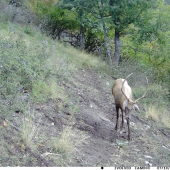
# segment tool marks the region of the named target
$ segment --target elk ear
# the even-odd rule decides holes
[[[137,104],[134,104],[133,107],[134,110],[140,113],[139,108]]]

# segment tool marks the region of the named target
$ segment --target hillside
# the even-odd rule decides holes
[[[137,64],[136,62],[124,63],[117,68],[113,70],[108,69],[108,65],[99,58],[58,42],[42,34],[36,26],[22,23],[23,20],[7,20],[17,8],[21,14],[24,10],[6,4],[0,3],[1,8],[13,11],[10,13],[1,13],[0,28],[0,87],[0,147],[1,151],[0,162],[0,166],[45,166],[49,167],[56,166],[71,166],[96,167],[107,166],[122,166],[126,167],[133,166],[170,166],[170,146],[169,111],[163,95],[168,89],[156,83],[152,80],[152,72],[143,66]],[[114,101],[111,91],[114,80],[111,76],[119,77],[123,78],[131,72],[136,73],[129,80],[132,87],[135,99],[139,97],[145,92],[146,84],[144,76],[147,75],[149,80],[149,90],[147,98],[139,102],[141,113],[132,112],[131,122],[132,136],[132,141],[128,142],[127,137],[127,127],[118,133],[114,130],[115,126],[116,116]]]

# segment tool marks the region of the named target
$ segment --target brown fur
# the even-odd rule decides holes
[[[131,88],[128,84],[127,81],[124,82],[124,79],[117,79],[113,85],[112,92],[113,96],[114,96],[116,108],[117,116],[115,129],[118,130],[119,128],[119,109],[121,110],[122,114],[122,128],[124,125],[124,111],[126,117],[128,128],[128,139],[131,140],[130,123],[130,114],[131,110],[132,110],[136,107],[138,108],[136,104],[133,102],[132,97],[132,92]],[[126,95],[126,96],[122,93],[122,89]],[[124,83],[123,88],[122,87],[123,81]],[[128,100],[127,98],[128,96]]]

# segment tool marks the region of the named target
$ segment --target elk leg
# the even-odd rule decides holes
[[[119,108],[120,107],[116,106],[116,111],[117,115],[116,122],[115,130],[117,131],[119,127]]]
[[[128,130],[128,140],[130,141],[131,140],[131,136],[130,125],[130,118],[128,117],[125,119],[127,120]]]
[[[124,126],[124,119],[123,110],[121,110],[122,114],[122,129]]]

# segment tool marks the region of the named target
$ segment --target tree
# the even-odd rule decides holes
[[[120,57],[120,36],[124,34],[124,31],[130,24],[135,23],[139,20],[138,19],[143,12],[146,11],[152,7],[153,7],[156,1],[150,0],[151,1],[145,0],[127,0],[129,1],[123,0],[111,0],[109,1],[110,7],[110,11],[111,21],[113,24],[114,29],[115,27],[115,37],[114,42],[115,46],[114,61],[116,65],[118,64]]]
[[[61,33],[66,30],[77,30],[79,26],[79,24],[77,20],[76,21],[77,16],[77,14],[75,11],[71,11],[67,9],[60,9],[58,6],[58,2],[55,0],[50,0],[46,1],[42,0],[29,0],[31,1],[27,1],[29,7],[38,15],[41,20],[41,24],[44,30],[54,39],[58,37],[58,40],[60,40]]]
[[[120,57],[120,36],[124,34],[124,31],[129,25],[138,21],[138,19],[143,12],[146,11],[152,7],[153,7],[156,2],[155,0],[104,0],[90,0],[92,1],[84,0],[64,0],[65,3],[67,1],[68,4],[72,4],[73,6],[92,14],[98,21],[98,22],[103,24],[103,30],[105,38],[105,44],[110,62],[111,64],[111,55],[109,51],[109,49],[107,37],[105,24],[111,24],[111,26],[115,31],[114,46],[115,44],[114,62],[117,65],[119,61]]]
[[[112,65],[112,61],[111,54],[109,47],[108,39],[107,35],[106,24],[104,20],[103,15],[105,15],[105,13],[109,13],[105,10],[103,10],[104,8],[104,3],[99,0],[93,0],[89,1],[85,0],[63,0],[62,3],[62,8],[76,9],[76,10],[78,14],[78,19],[80,22],[80,47],[82,50],[84,37],[85,28],[88,27],[93,27],[97,28],[97,26],[100,33],[100,28],[99,28],[102,24],[103,33],[105,42],[105,46],[107,51],[107,53],[109,60],[110,65]],[[99,23],[96,25],[97,21]],[[87,18],[88,15],[88,20]],[[107,12],[104,12],[105,11]],[[92,15],[89,15],[90,14]]]
[[[78,12],[77,13],[77,19],[79,23],[80,35],[80,49],[83,50],[84,48],[84,41],[85,37],[84,33],[85,35],[86,25],[86,21],[84,19],[84,11],[81,7],[80,9],[79,6],[76,6],[76,2],[73,0],[61,0],[59,6],[62,9],[66,9],[74,11]]]

